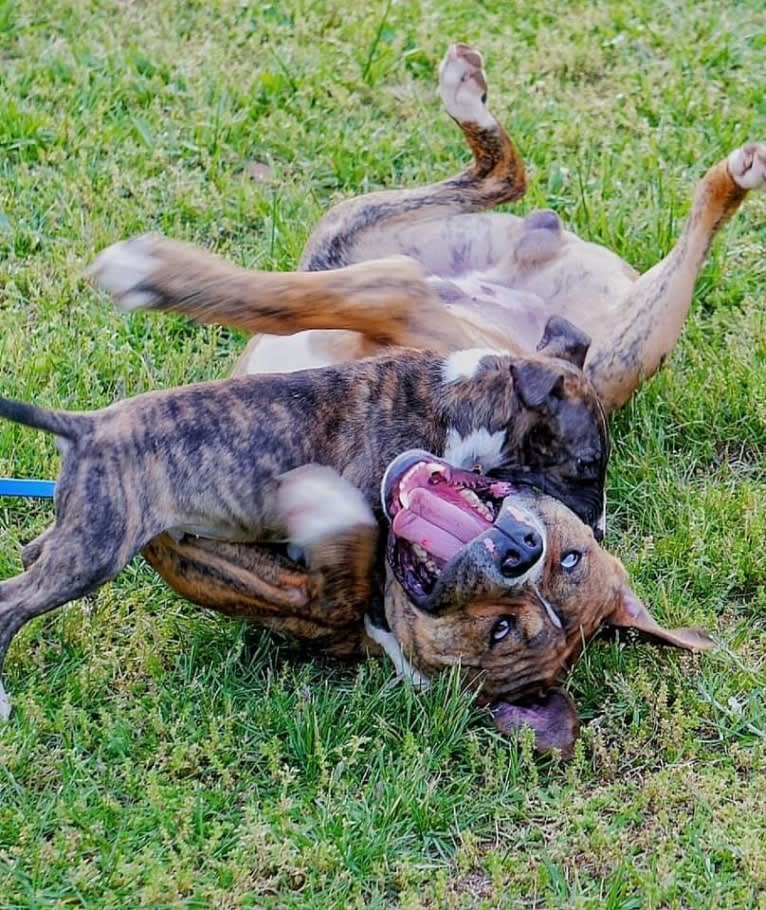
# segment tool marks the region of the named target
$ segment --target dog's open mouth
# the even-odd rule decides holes
[[[394,574],[415,602],[431,594],[444,566],[470,542],[493,526],[505,498],[515,489],[512,484],[453,467],[424,451],[414,450],[404,453],[389,465],[382,483],[383,506],[391,525],[388,542],[387,555]],[[509,573],[512,568],[513,552],[506,557]]]

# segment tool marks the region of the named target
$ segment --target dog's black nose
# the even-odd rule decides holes
[[[500,554],[500,569],[505,578],[517,578],[524,574],[536,564],[543,554],[543,541],[538,531],[522,523],[518,523],[518,526],[509,528],[507,523],[501,528],[507,540],[502,541],[505,545]]]

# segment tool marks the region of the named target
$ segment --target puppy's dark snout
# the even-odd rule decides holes
[[[509,529],[506,527],[502,529],[508,539],[503,551],[500,555],[500,566],[503,576],[507,578],[516,578],[522,575],[535,565],[542,555],[543,551],[543,542],[540,534],[536,530],[520,524],[518,528]]]

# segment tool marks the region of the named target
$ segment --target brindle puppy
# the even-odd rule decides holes
[[[606,425],[598,399],[581,370],[564,358],[539,355],[522,358],[474,352],[446,358],[417,352],[402,352],[331,368],[233,379],[142,395],[91,413],[54,412],[0,397],[0,416],[56,434],[64,458],[56,492],[57,522],[24,549],[25,574],[0,584],[0,661],[16,631],[29,619],[85,594],[114,577],[137,552],[165,530],[249,543],[292,541],[307,551],[309,565],[319,573],[319,609],[359,615],[371,597],[379,491],[386,465],[413,442],[437,453],[468,452],[480,444],[484,467],[500,477],[524,481],[530,471],[552,474],[564,499],[595,525],[601,517],[607,448]],[[289,473],[312,462],[336,469],[353,491],[319,514],[321,535],[307,529],[305,513],[317,507],[302,490],[296,497]],[[539,558],[543,548],[535,527],[507,533],[505,548],[527,548],[515,574]],[[548,333],[550,347],[580,360],[584,340],[566,324],[555,323]],[[362,541],[351,560],[335,539],[343,532]],[[370,513],[360,515],[359,498]]]

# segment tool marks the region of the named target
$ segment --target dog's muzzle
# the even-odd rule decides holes
[[[513,502],[514,485],[453,467],[441,459],[421,450],[412,450],[402,454],[390,464],[384,476],[381,489],[384,510],[390,522],[387,556],[395,576],[416,607],[436,613],[454,599],[455,589],[490,595],[520,584],[539,572],[545,548],[545,530],[529,510]]]

